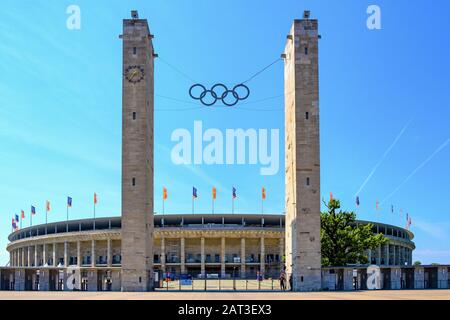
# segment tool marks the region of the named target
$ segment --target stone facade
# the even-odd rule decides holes
[[[147,291],[152,289],[153,283],[152,263],[153,251],[153,173],[154,167],[153,163],[154,97],[154,52],[147,20],[137,18],[137,12],[132,19],[126,19],[123,23],[123,82],[122,146],[122,272],[122,291]]]
[[[288,36],[284,54],[285,62],[285,144],[286,236],[286,264],[287,272],[293,274],[293,291],[310,291],[321,290],[321,255],[320,232],[320,159],[319,126],[319,93],[318,70],[318,21],[309,19],[309,13],[305,12],[304,20],[295,20]]]

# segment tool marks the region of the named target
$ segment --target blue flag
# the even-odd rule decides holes
[[[232,190],[232,195],[233,199],[237,198],[237,192],[236,194],[237,191],[235,187],[233,187]]]
[[[196,199],[197,197],[197,190],[194,186],[193,188],[193,199]]]
[[[67,205],[70,209],[72,206],[72,199],[73,198],[69,197],[67,199]]]
[[[34,206],[31,206],[31,214],[34,215],[36,214],[36,210]]]
[[[19,222],[19,215],[16,214],[15,217],[15,221],[18,222]]]

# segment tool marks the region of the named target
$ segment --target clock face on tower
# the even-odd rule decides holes
[[[130,66],[125,69],[124,77],[130,82],[134,84],[139,82],[144,79],[144,69],[140,66],[139,66],[133,65],[135,66]]]

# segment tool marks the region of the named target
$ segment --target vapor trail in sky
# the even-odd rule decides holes
[[[441,151],[450,143],[450,138],[449,138],[442,144],[424,161],[415,169],[412,171],[410,175],[408,175],[406,179],[385,198],[382,202],[383,203],[389,199],[405,184],[423,167],[430,161]]]
[[[396,137],[393,142],[384,153],[383,155],[373,168],[359,189],[355,194],[355,196],[358,196],[363,189],[370,180],[378,168],[379,167],[390,152],[395,146],[399,140],[411,123],[412,119],[411,118],[408,122],[402,129]]]

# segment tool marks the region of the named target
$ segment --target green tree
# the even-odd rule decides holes
[[[421,261],[416,261],[412,264],[415,266],[419,266],[422,265]]]
[[[375,249],[384,244],[389,240],[382,234],[375,234],[372,232],[373,224],[357,225],[356,220],[356,213],[341,211],[337,212],[340,207],[340,200],[332,199],[326,206],[329,211],[321,213],[321,228],[322,266],[344,266],[348,264],[366,264],[369,262],[366,254],[367,249]]]

